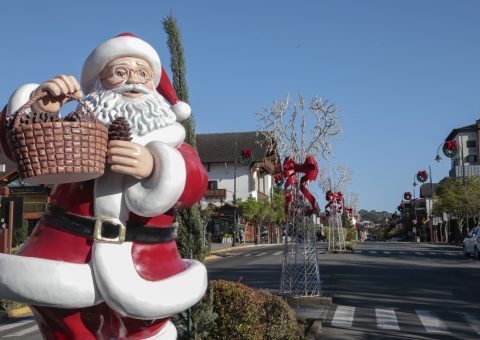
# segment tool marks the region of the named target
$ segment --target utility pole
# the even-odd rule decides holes
[[[234,180],[233,201],[233,241],[232,245],[236,247],[237,241],[236,243],[237,235],[237,223],[236,196],[236,187],[237,181],[236,183],[237,171],[237,142],[235,138],[234,159]]]

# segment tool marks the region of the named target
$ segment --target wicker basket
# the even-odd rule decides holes
[[[81,99],[69,96],[69,100],[75,99],[80,102],[87,111],[86,115],[91,115],[93,121],[63,121],[22,124],[21,119],[25,116],[25,112],[35,101],[44,97],[48,93],[42,93],[33,97],[15,113],[13,125],[7,132],[9,145],[15,157],[19,173],[28,184],[54,184],[78,182],[93,179],[101,176],[104,172],[108,140],[108,131],[106,126],[96,120],[92,112]]]

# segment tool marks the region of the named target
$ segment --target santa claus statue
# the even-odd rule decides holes
[[[178,101],[158,55],[152,46],[128,32],[108,40],[93,50],[83,65],[80,86],[73,76],[60,75],[39,85],[29,84],[20,87],[12,96],[3,111],[0,137],[3,153],[12,158],[5,139],[5,119],[36,94],[44,90],[50,94],[30,107],[32,112],[58,112],[67,95],[82,96],[81,88],[86,95],[84,99],[100,121],[108,125],[117,117],[123,117],[130,125],[133,140],[109,141],[105,173],[97,179],[82,182],[58,184],[54,186],[46,212],[40,220],[26,245],[15,255],[0,254],[0,296],[30,304],[45,339],[176,339],[176,330],[169,317],[190,307],[200,300],[207,288],[207,274],[204,265],[194,260],[181,260],[173,235],[174,209],[190,207],[204,195],[208,181],[206,173],[195,150],[184,143],[185,131],[179,121],[189,118],[190,110],[188,104]]]

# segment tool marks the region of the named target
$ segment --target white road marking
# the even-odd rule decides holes
[[[377,254],[377,251],[369,251],[369,253],[373,254]]]
[[[13,333],[11,333],[3,337],[20,337],[28,334],[31,333],[38,331],[38,326],[36,325],[33,326]]]
[[[450,333],[447,329],[446,325],[437,317],[434,314],[427,310],[415,310],[417,315],[422,323],[425,329],[428,333]]]
[[[254,256],[258,256],[256,257],[268,254],[266,253],[261,253],[257,254]]]
[[[375,311],[377,322],[377,327],[383,329],[396,330],[400,330],[394,309],[380,309],[376,308]]]
[[[252,255],[249,253],[247,254],[245,254],[244,257],[247,257]]]
[[[277,256],[284,253],[282,252],[284,251],[279,251],[274,253],[271,255]]]
[[[360,250],[355,250],[354,253],[360,254],[363,252]]]
[[[335,312],[331,325],[337,327],[342,327],[349,328],[352,326],[355,309],[355,307],[345,306],[338,306]]]
[[[423,256],[424,254],[420,252],[415,252],[415,254]]]
[[[383,251],[384,254],[391,254],[391,252],[389,251]]]
[[[35,320],[34,320],[28,319],[30,320],[24,320],[10,324],[1,325],[0,327],[0,331],[3,331],[14,328],[29,324],[35,323]]]
[[[400,254],[404,255],[406,253],[403,251],[399,251]]]
[[[480,335],[480,321],[474,317],[470,314],[464,312],[463,314],[465,319],[469,325],[476,333]]]
[[[432,255],[436,255],[438,254],[434,252],[430,252],[428,254]]]

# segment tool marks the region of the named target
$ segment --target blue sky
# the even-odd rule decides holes
[[[361,208],[394,211],[404,191],[411,191],[414,173],[431,165],[434,182],[448,175],[449,162],[436,163],[434,159],[438,146],[453,128],[472,124],[479,118],[480,64],[480,2],[463,0],[383,1],[334,0],[330,1],[255,1],[251,0],[237,1],[84,1],[73,3],[61,1],[16,1],[1,2],[0,41],[3,72],[0,83],[0,102],[6,103],[11,93],[20,85],[30,82],[41,82],[59,74],[71,74],[79,78],[83,61],[96,45],[122,32],[132,32],[153,45],[168,69],[169,54],[161,21],[170,12],[176,17],[181,28],[187,64],[187,73],[191,104],[196,118],[198,133],[249,131],[257,128],[253,113],[271,105],[274,99],[301,94],[307,99],[317,95],[335,102],[344,112],[341,121],[344,132],[341,141],[334,144],[334,157],[320,161],[320,166],[347,165],[352,171],[352,182],[345,191],[358,193]]]

